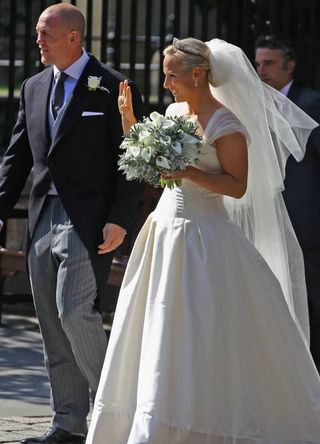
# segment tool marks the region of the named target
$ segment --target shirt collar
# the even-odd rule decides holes
[[[287,96],[290,88],[293,82],[293,80],[292,80],[282,88],[281,87],[280,92],[284,94],[286,96]]]
[[[63,71],[69,76],[77,81],[80,77],[84,68],[86,65],[90,57],[83,47],[81,57],[78,59],[71,65],[66,69]],[[54,76],[60,71],[54,64],[53,69],[53,70]]]

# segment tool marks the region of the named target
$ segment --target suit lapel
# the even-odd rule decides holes
[[[95,94],[87,88],[87,80],[89,75],[101,76],[102,74],[100,66],[97,60],[91,56],[80,77],[69,100],[58,127],[48,155],[50,155],[60,141],[68,132],[81,118],[82,112],[89,105],[91,101],[95,99]]]
[[[38,83],[35,89],[35,103],[37,103],[37,107],[35,111],[34,117],[36,121],[40,128],[40,131],[44,133],[46,140],[50,140],[50,133],[48,123],[48,104],[50,96],[53,72],[52,69],[48,69],[44,70],[43,74]]]
[[[299,99],[299,97],[301,89],[297,86],[295,82],[293,82],[288,92],[288,94],[287,96],[292,102],[297,103],[297,102]]]

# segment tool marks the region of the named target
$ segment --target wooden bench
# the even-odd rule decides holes
[[[161,194],[162,190],[153,188],[147,184],[144,189],[144,194],[138,210],[137,217],[132,230],[126,238],[124,243],[116,252],[111,268],[108,279],[108,284],[118,287],[121,285],[127,262],[129,256],[136,236],[149,214],[155,207]],[[26,272],[26,256],[25,252],[0,247],[0,326],[2,317],[2,304],[4,300],[4,286],[5,278],[12,276],[19,272]],[[27,218],[27,210],[14,209],[9,218]],[[1,232],[0,239],[0,245],[6,245],[6,226],[4,226]]]
[[[5,246],[7,242],[7,223],[5,223],[1,231],[0,236],[0,324],[1,326],[2,314],[2,305],[5,299],[4,294],[4,286],[5,280],[8,276],[12,276],[19,272],[26,272],[26,259],[25,254],[23,251],[4,248],[2,245]],[[19,208],[14,208],[10,215],[8,219],[27,219],[27,210]],[[8,294],[8,298],[16,300],[18,299],[18,295]]]
[[[3,294],[5,278],[9,276],[13,276],[18,272],[26,272],[26,257],[24,252],[20,251],[10,250],[0,247],[0,326],[2,322],[2,305],[4,298],[4,294]]]

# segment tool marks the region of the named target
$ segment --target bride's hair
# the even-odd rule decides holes
[[[193,38],[187,38],[180,40],[174,38],[173,43],[164,49],[163,55],[176,56],[180,60],[185,71],[189,72],[195,67],[201,67],[204,71],[208,73],[208,82],[215,87],[216,83],[211,69],[209,54],[210,56],[210,49],[205,43],[200,40]]]

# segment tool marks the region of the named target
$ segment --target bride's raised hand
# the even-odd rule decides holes
[[[122,119],[122,124],[124,133],[127,133],[133,124],[138,123],[134,115],[133,109],[131,89],[128,83],[128,80],[119,83],[118,109]]]

